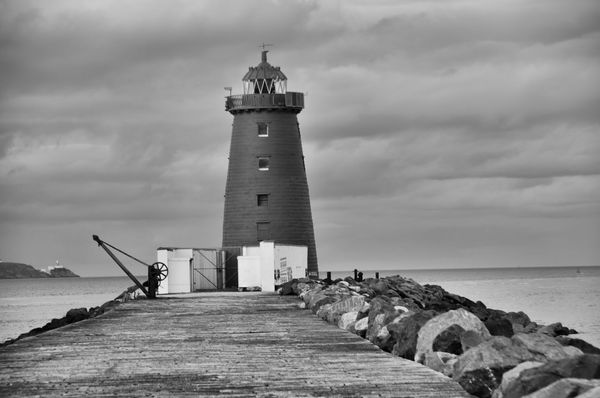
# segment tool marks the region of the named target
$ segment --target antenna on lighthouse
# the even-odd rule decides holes
[[[275,45],[273,44],[269,44],[261,43],[263,44],[259,45],[259,48],[262,48],[264,52],[265,50],[266,52],[266,47],[273,46]]]

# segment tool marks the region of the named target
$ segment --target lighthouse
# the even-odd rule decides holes
[[[263,241],[272,241],[279,244],[308,246],[307,265],[308,276],[318,277],[318,267],[310,200],[299,126],[297,116],[304,107],[304,93],[287,91],[287,78],[280,68],[272,66],[267,59],[267,50],[261,52],[261,63],[250,68],[243,78],[243,94],[226,96],[226,110],[233,115],[233,121],[225,196],[223,228],[223,247],[248,246],[256,245]]]

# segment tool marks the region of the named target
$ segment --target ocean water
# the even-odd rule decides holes
[[[480,300],[489,307],[506,311],[524,311],[536,322],[545,324],[559,322],[580,332],[578,336],[600,348],[600,267],[555,267],[551,268],[506,268],[438,270],[379,270],[380,277],[398,275],[411,278],[422,284],[427,283],[438,284],[448,291],[468,298],[475,301]],[[116,297],[133,283],[126,277],[82,278],[0,280],[0,342],[44,325],[53,318],[60,318],[71,308],[98,306]],[[351,276],[351,270],[332,272],[332,278]],[[363,271],[363,278],[374,277],[375,271]],[[321,272],[322,279],[327,275]]]
[[[0,342],[13,338],[34,328],[43,326],[53,318],[62,318],[70,308],[88,308],[98,306],[116,297],[134,283],[126,276],[124,277],[68,278],[16,279],[0,279]]]

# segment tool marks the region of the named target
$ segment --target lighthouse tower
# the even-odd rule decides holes
[[[304,97],[302,93],[287,91],[287,78],[280,69],[269,64],[267,60],[267,51],[262,51],[261,62],[255,67],[251,67],[242,79],[244,94],[226,97],[226,110],[234,116],[233,123],[225,197],[223,232],[223,247],[256,245],[261,241],[273,241],[280,244],[303,245],[308,247],[308,271],[311,276],[318,276],[317,257],[308,187],[297,114],[304,108]]]

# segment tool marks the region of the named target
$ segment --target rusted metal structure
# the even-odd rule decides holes
[[[287,78],[280,68],[272,66],[267,60],[267,51],[262,51],[261,62],[255,67],[251,67],[242,79],[244,94],[226,96],[225,109],[234,116],[233,123],[225,197],[223,229],[223,247],[236,247],[256,245],[262,241],[273,241],[281,244],[304,245],[308,247],[307,274],[312,277],[318,277],[318,264],[308,186],[297,114],[304,108],[304,93],[287,91]]]

